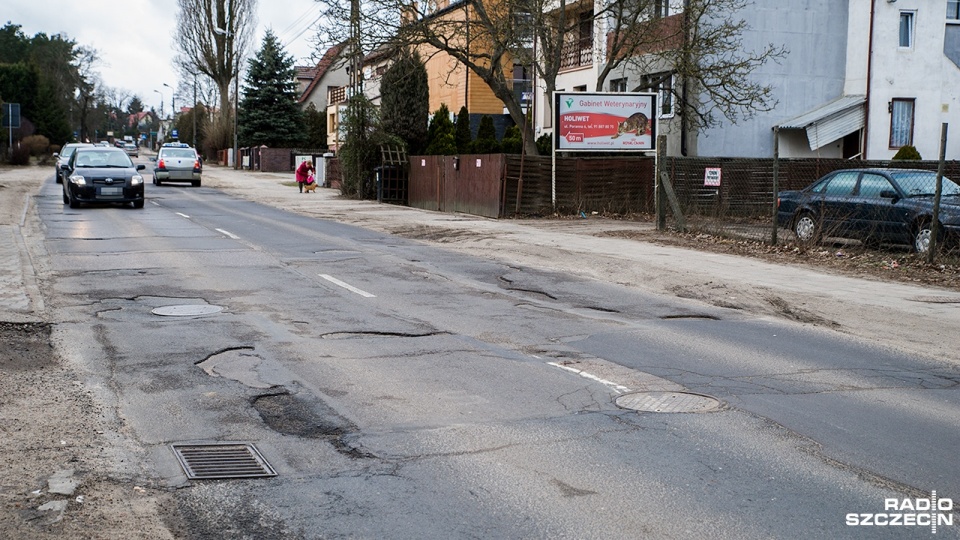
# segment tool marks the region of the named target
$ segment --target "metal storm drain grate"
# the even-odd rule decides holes
[[[622,395],[615,400],[616,405],[622,408],[645,412],[672,413],[692,413],[709,412],[719,409],[722,405],[720,401],[710,396],[686,392],[641,392]]]
[[[171,305],[156,308],[152,310],[152,314],[163,316],[197,316],[218,313],[222,311],[224,307],[212,305]]]
[[[189,479],[216,479],[272,477],[278,475],[252,444],[175,444],[172,447],[181,465]]]

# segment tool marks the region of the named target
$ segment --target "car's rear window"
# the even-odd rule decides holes
[[[890,173],[908,196],[915,196],[934,195],[936,191],[936,173],[928,171],[899,171]],[[960,187],[948,178],[943,176],[942,181],[942,195],[951,196],[960,194]]]
[[[164,149],[162,152],[163,157],[190,158],[195,158],[195,152],[191,149]]]

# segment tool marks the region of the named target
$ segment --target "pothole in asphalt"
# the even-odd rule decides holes
[[[350,445],[344,440],[346,436],[357,431],[357,426],[337,413],[334,409],[321,400],[287,392],[259,395],[253,399],[252,404],[268,427],[281,434],[316,439],[325,439],[331,442],[337,451],[353,458],[365,458],[374,456]]]
[[[195,364],[209,375],[216,377],[221,377],[233,380],[252,388],[262,389],[271,388],[278,385],[268,381],[269,373],[261,373],[263,360],[259,355],[254,352],[252,347],[237,347],[226,349],[213,354]]]
[[[370,337],[385,337],[408,338],[414,338],[429,337],[448,334],[445,332],[439,332],[433,331],[420,333],[400,332],[378,331],[358,331],[354,332],[344,331],[339,332],[331,332],[318,335],[322,339],[350,339]]]
[[[918,296],[916,297],[909,298],[910,301],[928,303],[944,304],[951,303],[960,303],[960,297],[948,296]]]
[[[176,305],[164,306],[153,309],[152,313],[159,316],[186,317],[208,315],[221,312],[224,308],[220,306],[206,304],[198,305],[189,304],[187,305]]]
[[[618,397],[615,402],[618,407],[643,412],[670,413],[701,413],[719,410],[722,406],[722,402],[715,398],[706,395],[687,392],[678,392],[657,391],[653,392],[639,392],[627,394]]]

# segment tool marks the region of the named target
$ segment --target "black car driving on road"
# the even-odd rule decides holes
[[[780,226],[791,229],[801,243],[814,243],[825,237],[855,238],[870,246],[881,243],[910,244],[918,253],[927,253],[930,245],[937,174],[933,171],[889,168],[839,170],[829,173],[804,190],[779,192],[777,220]],[[956,243],[960,232],[960,185],[945,177],[942,180],[942,195],[938,217],[938,244]]]
[[[134,208],[144,208],[144,182],[140,171],[146,169],[145,165],[135,165],[123,149],[106,147],[86,147],[75,150],[68,163],[69,172],[63,183],[63,202],[76,209],[80,203],[132,203]]]

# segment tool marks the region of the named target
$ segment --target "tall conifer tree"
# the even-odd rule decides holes
[[[271,30],[267,30],[261,47],[254,58],[249,61],[238,118],[240,145],[265,145],[271,147],[297,147],[305,141],[306,133],[303,115],[297,103],[296,74],[293,57],[284,52],[281,45]]]
[[[382,127],[386,132],[401,138],[406,142],[408,154],[415,155],[422,153],[427,143],[427,132],[429,117],[429,91],[427,73],[419,55],[403,51],[399,54],[396,60],[384,73],[381,84],[381,117]]]

